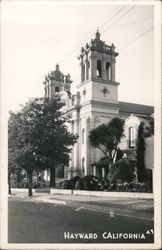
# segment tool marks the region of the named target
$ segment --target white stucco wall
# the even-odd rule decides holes
[[[102,100],[104,103],[104,101],[108,102],[111,101],[109,102],[114,102],[114,103],[118,101],[118,87],[114,85],[107,84],[95,82],[92,82],[93,86],[92,93],[92,100]],[[106,89],[108,92],[104,94],[103,91],[103,89]]]
[[[141,119],[139,117],[132,115],[130,116],[125,120],[125,124],[124,131],[125,136],[122,140],[119,146],[122,149],[128,149],[129,147],[128,143],[129,141],[129,128],[132,127],[133,127],[134,131],[134,136],[135,140],[137,139],[138,127],[141,121]]]

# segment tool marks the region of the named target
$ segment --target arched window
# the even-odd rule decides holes
[[[129,146],[130,148],[135,147],[135,132],[134,127],[130,127],[128,128],[129,130],[128,134],[129,132]]]
[[[83,156],[82,161],[82,171],[84,174],[85,170],[85,158]]]
[[[111,64],[108,62],[106,62],[106,78],[107,80],[111,80]]]
[[[101,74],[102,76],[101,71],[101,60],[98,60],[97,63],[97,77],[100,78],[101,78]]]
[[[59,86],[55,87],[55,93],[58,92],[59,92],[59,87],[57,87]]]
[[[84,144],[85,131],[84,127],[82,130],[82,144]]]
[[[82,82],[85,81],[85,64],[82,64]]]

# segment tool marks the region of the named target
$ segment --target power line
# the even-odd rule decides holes
[[[88,36],[88,38],[81,43],[80,46],[79,46],[73,50],[63,58],[60,62],[64,62],[63,61],[67,59],[65,58],[69,58],[68,57],[72,55],[70,54],[72,54],[76,51],[78,51],[78,47],[79,49],[81,45],[82,46],[92,35],[92,34]],[[94,35],[94,32],[93,33]]]
[[[120,51],[124,49],[136,41],[142,37],[146,34],[150,32],[152,29],[153,31],[153,27],[151,27],[151,28],[147,30],[137,37],[128,43],[124,46],[119,49],[118,51]]]
[[[103,27],[104,26],[112,19],[125,8],[126,8],[126,5],[124,6],[117,11],[114,15],[109,18],[106,22],[101,25],[99,29],[102,29]]]
[[[89,38],[91,38],[94,33],[94,32],[90,34],[86,39],[86,40],[83,41],[80,45],[80,46],[79,46],[70,52],[70,53],[65,56],[60,62],[63,62],[67,58],[76,51],[79,49],[77,48],[81,48],[79,47],[82,46]],[[124,5],[124,6],[120,8],[117,12],[114,13],[116,14],[114,14],[99,27],[99,29],[101,29],[109,22],[118,14],[125,8],[126,8],[126,5]]]
[[[152,29],[153,31],[153,27],[151,27],[151,28],[147,30],[137,37],[122,47],[117,51],[120,51],[131,45],[131,44],[135,42],[146,34],[150,32]],[[75,78],[79,77],[80,75],[79,73]]]
[[[135,42],[146,34],[150,32],[152,29],[153,31],[153,27],[151,27],[151,28],[147,30],[137,37],[122,47],[117,51],[120,51],[131,45],[131,44]],[[136,7],[137,6],[134,6],[132,7],[127,11],[119,18],[110,26],[104,31],[103,32],[103,33],[107,31],[109,29],[115,24],[122,18]],[[124,7],[123,7],[115,13],[118,14],[117,13],[117,12],[119,13],[123,8],[124,10]],[[86,40],[81,43],[81,45],[86,42],[88,38]],[[106,23],[106,22],[101,26],[103,27]],[[115,14],[111,17],[113,18],[114,15],[115,17]],[[77,47],[75,50],[72,51],[74,51],[78,49]],[[107,21],[107,23],[109,19],[110,21],[110,17]],[[71,53],[73,52],[69,53],[69,56]],[[88,36],[91,37],[91,36],[92,35]],[[71,60],[70,58],[69,62]]]
[[[131,11],[136,7],[136,5],[132,7],[121,16],[111,25],[105,30],[101,33],[104,33],[108,30],[113,26],[115,25],[113,24],[115,24],[127,14]]]

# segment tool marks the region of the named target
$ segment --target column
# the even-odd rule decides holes
[[[72,149],[71,154],[71,166],[69,167],[74,168],[74,149]],[[71,133],[75,134],[74,133],[74,121],[72,121],[71,126]]]
[[[80,119],[79,115],[80,117],[80,112],[79,108],[77,108],[77,112],[76,123],[76,132],[79,136],[76,147],[76,168],[80,167],[79,166],[79,142],[80,138],[79,127],[79,117]]]
[[[96,166],[94,166],[93,169],[93,175],[96,176]]]
[[[89,173],[88,167],[90,166],[90,161],[89,163],[90,157],[90,147],[88,137],[90,129],[90,117],[87,117],[86,120],[86,124],[85,135],[86,141],[85,139],[86,147],[86,155],[85,160],[86,158],[85,167],[85,174],[86,176],[88,172]]]
[[[101,78],[105,79],[105,63],[102,59],[101,62]]]
[[[106,62],[107,61],[103,60],[103,76],[102,76],[104,80],[107,80],[107,76],[106,67]]]
[[[97,76],[97,62],[94,56],[91,56],[91,77],[92,77],[96,78]]]
[[[103,167],[102,169],[102,178],[104,178],[105,173],[105,169]]]
[[[75,127],[75,134],[76,132],[79,136],[78,140],[74,147],[74,162],[73,177],[79,175],[80,175],[80,108],[77,104],[76,111]]]
[[[81,64],[80,62],[81,70],[81,83],[83,80],[83,58],[81,56]]]
[[[87,77],[87,65],[86,56],[84,56],[83,65],[84,66],[83,71],[83,81],[86,81]]]
[[[86,70],[85,68],[86,81],[88,78],[88,73],[89,75],[88,69],[89,71],[88,66],[88,56],[86,52],[86,57],[85,62],[86,68],[85,66]]]
[[[88,60],[88,79],[91,79],[91,61],[89,57]]]
[[[111,79],[109,80],[114,81],[115,81],[115,65],[116,59],[115,61],[115,56],[112,57],[111,68]]]

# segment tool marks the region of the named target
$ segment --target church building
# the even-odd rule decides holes
[[[91,147],[88,140],[89,132],[101,124],[109,122],[112,118],[117,117],[124,119],[127,119],[131,114],[150,117],[154,113],[154,108],[151,106],[142,105],[133,103],[121,102],[118,99],[118,87],[120,83],[116,81],[115,73],[116,61],[118,56],[114,44],[108,45],[103,41],[101,40],[99,31],[97,31],[94,39],[93,39],[83,47],[82,47],[78,58],[80,65],[80,74],[81,76],[76,85],[76,92],[72,94],[71,86],[72,82],[69,74],[65,75],[60,71],[58,63],[56,66],[56,70],[47,75],[44,82],[45,88],[45,98],[55,98],[56,93],[60,93],[61,97],[66,104],[63,111],[70,113],[71,117],[71,121],[69,129],[73,133],[79,135],[78,141],[74,146],[69,164],[69,166],[63,167],[61,175],[64,175],[64,178],[70,178],[77,175],[82,176],[90,174],[97,174],[95,168],[91,166],[91,164],[100,160],[103,156],[100,151]],[[133,128],[131,124],[131,128],[128,127],[129,136],[133,135]]]

